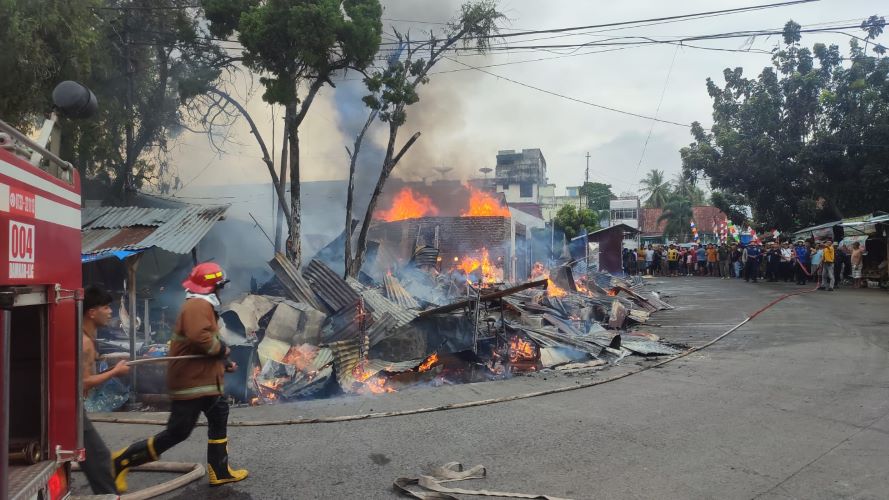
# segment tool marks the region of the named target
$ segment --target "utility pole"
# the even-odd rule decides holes
[[[588,152],[587,151],[586,157],[586,161],[585,180],[585,184],[590,182],[589,181],[589,161],[591,157],[590,153]]]

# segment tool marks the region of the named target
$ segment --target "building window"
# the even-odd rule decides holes
[[[629,219],[637,219],[637,209],[612,209],[611,212],[611,219],[614,220],[618,219],[622,220]]]
[[[624,240],[635,240],[635,234],[636,233],[627,231],[625,232],[624,233]]]
[[[533,195],[533,184],[530,182],[520,182],[520,197],[525,198],[531,198]]]

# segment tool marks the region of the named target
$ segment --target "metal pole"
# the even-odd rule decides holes
[[[79,450],[83,448],[83,426],[84,422],[83,403],[82,344],[83,335],[82,330],[83,308],[83,291],[78,289],[75,293],[75,310],[76,320],[74,336],[75,340],[76,390],[76,444],[75,449]]]
[[[144,298],[143,322],[144,338],[144,342],[143,346],[147,346],[150,345],[150,337],[149,314],[149,298]]]
[[[11,311],[3,308],[0,312],[0,346],[0,354],[0,370],[2,370],[0,385],[0,418],[0,500],[7,500],[9,492],[8,470],[9,432],[9,395],[10,361]]]
[[[135,346],[136,336],[136,272],[141,254],[136,254],[126,259],[127,269],[127,286],[129,317],[130,319],[128,327],[129,343],[129,355],[131,361],[136,359],[136,350]],[[134,369],[130,375],[130,384],[129,405],[136,405],[136,387],[137,375]]]

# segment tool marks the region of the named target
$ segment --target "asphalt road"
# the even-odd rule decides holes
[[[457,485],[574,498],[655,498],[784,499],[889,498],[889,295],[882,291],[841,289],[792,297],[776,305],[716,345],[668,365],[593,388],[469,409],[333,424],[230,428],[232,463],[249,468],[252,477],[243,482],[210,490],[202,480],[165,499],[395,499],[391,484],[396,477],[413,476],[430,467],[453,461],[487,466],[489,478]],[[777,296],[800,288],[790,284],[753,284],[704,278],[678,278],[653,281],[678,309],[655,314],[650,330],[669,340],[694,344],[718,335]],[[313,412],[328,406],[337,413],[410,406],[415,398],[419,407],[436,400],[436,388],[394,394],[378,400],[357,398],[313,403]],[[102,424],[97,425],[112,449],[159,430],[153,426]],[[189,440],[162,457],[167,460],[204,461],[205,430],[202,426]],[[449,387],[447,397],[496,392],[498,381],[481,385]],[[566,379],[510,380],[510,391],[526,383],[538,391],[540,384],[565,385]],[[159,479],[146,473],[130,474],[136,487]],[[238,418],[265,418],[262,408],[242,410]],[[273,410],[302,414],[297,405]]]

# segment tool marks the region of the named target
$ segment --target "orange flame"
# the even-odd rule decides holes
[[[387,386],[387,379],[379,373],[372,373],[365,370],[366,362],[360,362],[353,370],[353,375],[357,383],[362,385],[358,388],[358,393],[367,392],[374,394],[397,392],[394,388]]]
[[[438,215],[439,211],[429,197],[415,193],[412,189],[405,187],[393,198],[391,207],[387,210],[376,212],[375,218],[389,222]]]
[[[536,261],[532,268],[531,275],[531,280],[537,280],[545,278],[547,279],[547,296],[559,298],[567,296],[567,291],[557,286],[549,277],[549,272],[542,263]]]
[[[431,369],[434,365],[438,363],[439,358],[437,353],[433,353],[418,367],[418,371],[422,373],[427,371]]]
[[[467,281],[471,281],[468,277],[468,275],[481,268],[482,280],[483,284],[491,284],[498,283],[503,281],[503,269],[494,265],[491,261],[488,250],[482,247],[481,254],[481,258],[470,256],[464,256],[455,266],[455,268],[464,272],[467,276]]]
[[[514,363],[522,361],[534,360],[536,356],[536,350],[534,345],[518,336],[514,336],[510,340],[509,358],[511,363]]]
[[[495,195],[491,193],[479,190],[471,186],[467,186],[470,192],[469,209],[461,214],[463,217],[492,217],[496,216],[505,217],[510,217],[509,209],[503,206]]]

